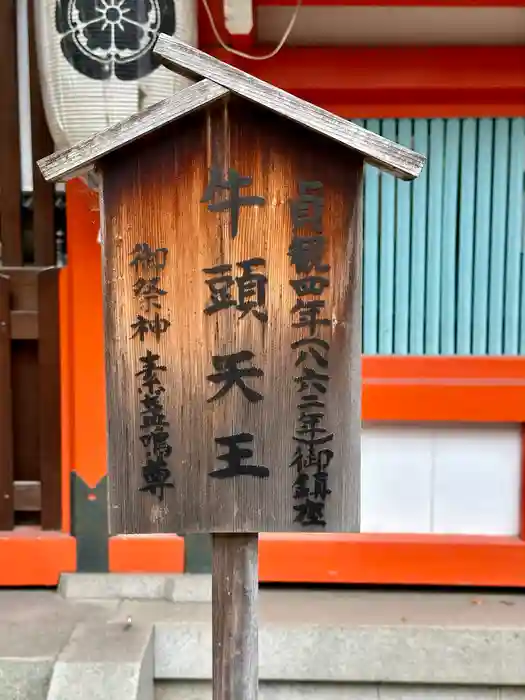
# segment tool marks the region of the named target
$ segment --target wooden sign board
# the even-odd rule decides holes
[[[350,532],[358,529],[360,449],[360,213],[362,158],[258,107],[232,97],[108,158],[101,163],[104,210],[104,260],[109,433],[117,437],[109,443],[112,519],[115,532],[246,532],[318,529]]]
[[[158,54],[165,63],[206,79],[146,113],[41,164],[47,177],[70,176],[96,164],[100,177],[103,234],[111,528],[113,533],[221,533],[357,531],[359,527],[361,310],[360,286],[362,173],[365,158],[400,177],[415,177],[425,162],[422,157],[265,84],[168,37],[159,42]]]

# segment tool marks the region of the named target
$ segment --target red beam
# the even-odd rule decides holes
[[[525,586],[525,543],[517,537],[436,535],[362,534],[283,534],[263,533],[259,540],[260,555],[259,578],[265,582],[308,583],[433,585],[500,586]]]
[[[525,357],[436,357],[364,356],[363,363],[362,418],[369,421],[397,421],[420,422],[424,421],[495,422],[525,423]]]
[[[510,116],[525,115],[525,46],[441,47],[399,47],[285,48],[275,57],[266,61],[251,61],[240,58],[220,49],[207,47],[208,52],[241,69],[307,100],[347,116],[361,117],[368,116]],[[258,46],[258,52],[266,52],[266,47]]]

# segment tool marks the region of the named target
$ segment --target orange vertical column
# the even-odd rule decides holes
[[[100,223],[98,197],[78,179],[67,184],[68,248],[69,334],[68,353],[70,358],[71,396],[70,400],[71,414],[68,421],[71,438],[71,515],[72,531],[77,541],[77,570],[84,572],[182,572],[184,565],[184,540],[174,535],[108,537],[107,496],[105,380],[101,248],[99,241]]]
[[[98,240],[99,226],[98,197],[79,180],[68,184],[66,192],[67,214],[68,266],[70,302],[69,309],[69,353],[71,364],[71,417],[70,421],[71,441],[71,517],[72,531],[77,541],[77,571],[108,571],[106,448],[104,352],[102,305],[101,250]]]

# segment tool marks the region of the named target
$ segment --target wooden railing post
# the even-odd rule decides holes
[[[16,0],[1,0],[0,5],[0,152],[0,237],[1,245],[0,264],[14,266],[23,264],[22,243],[21,202],[21,174],[19,140],[17,57],[16,39],[17,35],[16,14]]]
[[[55,225],[54,218],[55,210],[54,185],[45,181],[35,162],[54,150],[54,144],[48,128],[43,105],[37,61],[37,53],[35,29],[34,4],[31,0],[28,4],[28,34],[30,78],[30,104],[33,173],[33,237],[34,259],[35,264],[39,266],[46,266],[55,265],[56,259]]]
[[[59,269],[55,267],[42,270],[38,275],[38,325],[39,329],[38,348],[38,371],[39,393],[38,421],[39,439],[39,459],[41,486],[41,524],[43,529],[60,529],[61,521],[61,462],[60,347],[59,308],[58,297]]]
[[[12,405],[11,370],[11,340],[9,295],[10,281],[8,277],[0,275],[0,530],[11,530],[14,525],[13,485],[14,479]]]

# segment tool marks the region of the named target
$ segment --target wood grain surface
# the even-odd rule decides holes
[[[194,79],[205,78],[225,87],[242,97],[296,122],[309,129],[333,140],[341,146],[352,149],[361,154],[368,162],[381,169],[394,174],[398,177],[409,180],[418,176],[426,161],[426,157],[390,140],[378,135],[351,122],[255,77],[171,36],[161,33],[154,48],[154,53],[164,65],[181,74]]]
[[[109,127],[70,147],[46,156],[37,162],[44,179],[53,181],[64,180],[89,172],[100,158],[151,133],[164,126],[226,95],[229,90],[210,81],[204,80],[190,86],[136,114]]]
[[[59,314],[59,282],[60,268],[51,267],[40,271],[38,278],[39,307],[38,378],[38,420],[39,434],[38,447],[42,500],[42,508],[41,525],[44,530],[60,529],[62,512],[61,427],[60,329]]]
[[[231,98],[181,120],[101,161],[105,295],[106,359],[108,390],[110,496],[112,533],[168,532],[357,531],[359,523],[360,428],[360,295],[362,158],[331,141],[238,98]],[[298,414],[296,353],[289,346],[305,333],[292,326],[296,295],[288,281],[296,276],[288,255],[292,234],[289,199],[297,196],[300,181],[323,181],[325,204],[323,223],[327,246],[324,262],[330,264],[330,286],[323,295],[330,324],[322,327],[321,337],[331,344],[328,372],[330,379],[323,426],[335,436],[329,446],[335,454],[328,470],[331,493],[326,500],[326,527],[306,528],[295,520],[293,489],[295,471],[290,465],[296,446],[293,440]],[[161,502],[153,495],[141,492],[144,449],[140,441],[140,409],[137,377],[139,359],[148,348],[159,354],[166,371],[161,373],[172,453],[168,460],[174,486]],[[231,263],[234,277],[238,272],[237,262],[258,256],[266,259],[268,322],[264,324],[251,313],[243,319],[234,307],[207,316],[203,311],[210,299],[204,268]],[[131,326],[140,308],[132,290],[136,278],[130,264],[130,254],[137,242],[146,242],[153,248],[169,248],[160,284],[165,291],[160,312],[172,324],[159,340],[132,338]],[[264,196],[265,205],[240,208],[239,233],[232,241],[229,212],[215,213],[201,202],[213,162],[227,172],[229,167],[254,180],[240,194]],[[248,386],[264,395],[264,400],[250,404],[236,386],[220,401],[207,402],[219,387],[205,378],[213,372],[212,357],[246,350],[254,353],[253,364],[264,371],[264,377],[246,379]],[[228,479],[210,478],[209,473],[223,466],[214,438],[244,432],[254,434],[252,464],[268,467],[269,479],[243,475]]]
[[[0,452],[1,456],[0,469],[0,530],[9,530],[13,528],[14,522],[13,487],[14,473],[13,438],[12,393],[12,382],[10,316],[10,278],[0,274],[0,429]]]
[[[20,133],[18,107],[17,38],[17,0],[4,0],[0,5],[0,43],[2,54],[2,61],[0,61],[0,181],[0,263],[5,266],[23,265],[22,235]]]
[[[213,700],[256,700],[258,696],[258,630],[257,607],[258,579],[258,536],[254,534],[214,534],[213,539],[212,581],[213,679]]]

